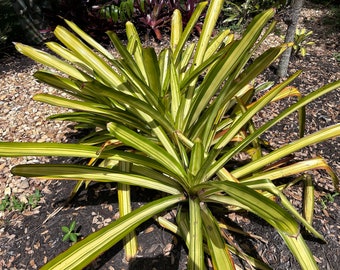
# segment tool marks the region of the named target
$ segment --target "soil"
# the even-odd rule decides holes
[[[63,242],[62,226],[68,226],[73,220],[77,222],[77,230],[82,238],[115,220],[118,215],[116,185],[94,183],[86,190],[82,190],[71,203],[65,204],[75,184],[71,181],[55,181],[41,182],[35,179],[25,179],[12,176],[9,171],[12,166],[21,163],[34,163],[42,161],[59,162],[80,162],[75,159],[65,159],[61,160],[29,158],[14,159],[0,158],[0,199],[6,194],[19,196],[23,194],[30,194],[39,189],[43,195],[37,208],[20,211],[10,211],[0,212],[0,269],[37,269],[72,245],[69,241]],[[75,141],[78,135],[72,128],[71,123],[57,123],[44,120],[52,111],[56,114],[58,109],[31,102],[31,96],[37,92],[52,92],[56,90],[37,84],[32,77],[33,72],[42,67],[19,55],[3,55],[0,82],[0,117],[0,141]],[[323,6],[319,6],[307,2],[303,10],[299,27],[304,27],[315,32],[311,38],[316,44],[306,49],[308,53],[305,58],[293,57],[289,69],[290,74],[301,68],[304,72],[294,83],[304,95],[325,84],[340,79],[339,57],[340,33],[327,19],[332,17],[331,11]],[[106,252],[85,269],[170,269],[186,269],[187,251],[183,242],[171,233],[156,225],[155,221],[151,220],[137,230],[139,245],[138,257],[129,263],[124,258],[122,244],[118,245]],[[313,179],[316,200],[313,227],[325,237],[327,243],[323,243],[305,233],[307,243],[315,257],[320,269],[335,270],[340,268],[340,196],[336,195],[331,179],[326,172],[321,170],[309,172]],[[274,269],[301,269],[277,233],[268,224],[248,213],[232,214],[225,217],[232,226],[259,237],[251,238],[230,232],[230,237],[237,241],[239,247],[267,263]],[[339,122],[339,109],[340,93],[339,88],[307,106],[306,133],[311,133],[324,127]],[[338,176],[340,176],[339,137],[315,146],[310,146],[295,155],[295,159],[304,159],[322,155]],[[268,132],[264,137],[275,148],[297,138],[296,116],[292,116]],[[156,196],[152,191],[136,188],[133,191],[133,207],[136,208]],[[286,194],[297,208],[301,209],[302,186],[298,185],[287,190]],[[269,108],[257,119],[272,117],[287,104],[283,101]],[[259,78],[259,82],[268,80],[279,81],[275,73],[275,65]],[[281,41],[278,35],[271,35],[267,41],[268,45],[276,45]],[[236,260],[240,269],[250,269],[245,262]],[[285,26],[282,22],[278,24],[278,30],[284,32]],[[174,213],[170,212],[167,216],[172,217]]]

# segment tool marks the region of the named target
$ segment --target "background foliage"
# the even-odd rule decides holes
[[[74,22],[92,36],[103,41],[108,40],[104,32],[108,30],[124,31],[124,25],[127,20],[131,20],[136,26],[139,32],[145,32],[155,35],[158,39],[162,39],[162,32],[168,32],[170,25],[170,18],[174,10],[177,9],[181,10],[183,23],[186,24],[190,18],[194,9],[201,0],[192,0],[188,1],[178,0],[92,0],[85,1],[70,0],[0,0],[0,47],[11,46],[11,41],[18,41],[33,44],[38,44],[51,37],[51,32],[55,26],[62,23],[62,21],[59,16]],[[266,9],[271,7],[280,8],[284,8],[291,2],[288,0],[235,0],[231,1],[225,0],[223,6],[222,13],[219,19],[221,27],[228,27],[234,29],[238,29],[257,14]],[[327,6],[334,6],[334,10],[338,10],[336,7],[337,0],[312,0],[313,3],[321,4]],[[196,31],[201,32],[200,24],[202,20],[199,20],[196,26]],[[336,16],[339,12],[334,12]]]
[[[203,1],[197,0],[184,1],[180,0],[115,0],[111,1],[105,0],[91,0],[87,1],[69,0],[17,0],[13,1],[7,0],[0,0],[0,42],[2,46],[10,44],[13,40],[33,44],[38,44],[50,37],[51,31],[59,24],[63,23],[59,16],[74,22],[91,35],[103,41],[108,40],[104,32],[108,30],[124,31],[124,25],[127,20],[133,21],[140,33],[146,32],[155,35],[158,39],[162,39],[162,32],[168,32],[170,25],[170,19],[174,10],[177,9],[181,11],[184,25],[188,22],[197,4]],[[286,0],[263,0],[259,1],[251,0],[244,1],[238,0],[233,1],[224,1],[224,8],[220,20],[225,28],[231,25],[240,25],[268,7],[274,7],[284,6]],[[195,27],[197,32],[201,32],[202,17]]]

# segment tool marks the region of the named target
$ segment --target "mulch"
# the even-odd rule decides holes
[[[68,226],[73,220],[77,222],[77,230],[82,238],[106,225],[118,217],[116,185],[92,183],[87,190],[82,190],[71,203],[65,205],[75,183],[71,181],[50,181],[42,183],[34,179],[29,179],[29,187],[26,186],[26,179],[14,177],[9,174],[9,168],[21,162],[35,163],[41,161],[52,161],[48,159],[25,158],[12,160],[0,158],[0,198],[3,198],[6,189],[10,188],[12,194],[31,193],[36,189],[40,189],[43,195],[38,207],[21,212],[15,211],[0,212],[0,269],[37,269],[73,244],[62,241],[62,226]],[[53,89],[43,87],[32,79],[33,72],[41,67],[18,55],[4,57],[0,80],[1,91],[0,96],[0,141],[74,141],[78,136],[69,123],[57,123],[44,120],[52,111],[57,114],[56,109],[28,101],[34,93],[44,91],[53,93]],[[329,82],[340,79],[339,63],[335,58],[335,54],[339,53],[340,33],[328,25],[323,24],[322,17],[330,12],[318,6],[309,3],[303,11],[300,25],[314,31],[313,39],[317,44],[310,48],[304,60],[298,57],[293,58],[289,70],[290,74],[300,69],[305,71],[294,83],[302,93],[306,94]],[[187,251],[183,242],[175,236],[150,220],[137,230],[139,243],[138,257],[129,263],[124,258],[122,243],[116,246],[103,254],[85,269],[158,269],[186,269]],[[322,243],[304,232],[307,243],[315,257],[320,269],[334,270],[339,269],[340,261],[340,196],[334,196],[333,201],[326,196],[335,193],[330,177],[322,170],[309,172],[313,178],[316,199],[313,225],[325,238],[328,243]],[[258,237],[250,238],[231,232],[229,236],[236,241],[239,247],[267,263],[274,269],[301,269],[277,233],[266,223],[249,213],[232,213],[224,217],[230,226],[241,229]],[[306,130],[307,134],[340,121],[339,109],[340,90],[330,93],[307,106],[307,119]],[[322,155],[335,172],[340,176],[340,159],[339,154],[340,138],[337,138],[309,147],[295,154],[295,159],[299,160]],[[265,134],[264,138],[275,148],[297,138],[297,128],[296,115],[293,115]],[[134,209],[159,195],[152,191],[134,187],[132,199]],[[301,208],[303,194],[301,185],[297,185],[286,190],[287,196],[297,208]],[[282,101],[271,106],[258,118],[270,118],[277,114],[288,102]],[[259,77],[259,81],[270,80],[279,81],[274,72],[275,66]],[[240,269],[250,269],[245,262],[236,259]],[[164,213],[167,218],[173,218],[174,212]],[[272,43],[276,43],[279,38],[272,36]],[[77,162],[77,160],[64,160],[64,162]]]

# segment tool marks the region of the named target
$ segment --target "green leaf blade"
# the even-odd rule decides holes
[[[181,164],[162,148],[155,144],[150,141],[146,140],[141,136],[125,127],[115,123],[109,123],[107,127],[110,133],[111,133],[120,140],[130,146],[143,152],[156,160],[169,170],[178,175],[182,179],[186,179],[186,173],[182,167]]]
[[[105,168],[77,165],[49,164],[30,164],[26,165],[18,165],[12,168],[12,174],[28,177],[38,177],[44,179],[74,180],[82,181],[87,180],[101,182],[114,182],[145,187],[146,188],[159,190],[171,194],[176,194],[181,193],[176,182],[174,182],[172,186],[169,181],[162,183],[159,179],[157,180],[141,175],[129,173],[124,173]]]
[[[91,80],[92,78],[86,74],[80,71],[71,65],[63,61],[58,58],[47,53],[43,51],[35,49],[29,46],[20,43],[16,43],[15,46],[18,51],[24,55],[25,55],[38,62],[55,69],[59,70],[64,73],[83,82]]]
[[[222,237],[220,229],[215,218],[207,207],[203,206],[201,209],[203,224],[204,225],[205,237],[206,237],[210,253],[210,255],[212,258],[214,269],[227,270],[234,270],[235,266],[230,254],[227,248],[224,240]]]
[[[62,269],[81,269],[90,263],[98,256],[108,249],[141,224],[158,213],[171,206],[180,202],[184,199],[182,195],[172,195],[147,204],[122,217],[96,232],[90,235],[83,240],[78,242],[66,251],[55,258],[42,267],[41,270]]]
[[[309,145],[315,144],[323,141],[340,135],[340,124],[336,124],[325,128],[312,134],[306,136],[302,138],[280,148],[261,158],[249,163],[246,167],[242,167],[231,172],[237,179],[259,169],[264,166],[270,163],[288,155],[301,149]]]
[[[196,198],[189,198],[189,206],[190,212],[189,210],[190,222],[190,243],[189,248],[188,265],[188,269],[195,270],[200,270],[204,268],[204,262],[203,241],[202,222],[202,218],[200,212],[200,201]]]
[[[319,268],[309,248],[303,238],[301,234],[300,234],[296,237],[292,237],[287,235],[284,233],[279,231],[279,233],[292,253],[299,263],[301,267],[301,269],[306,270],[318,270]]]
[[[264,219],[275,228],[293,237],[299,234],[299,227],[297,222],[292,218],[288,212],[274,202],[257,192],[250,188],[249,188],[242,184],[228,181],[224,181],[222,182],[212,182],[206,185],[218,188],[224,191],[233,198],[241,203],[245,205],[255,214]]]

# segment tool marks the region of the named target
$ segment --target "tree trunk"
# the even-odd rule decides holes
[[[294,38],[298,22],[299,17],[303,4],[304,0],[292,0],[291,6],[289,10],[287,11],[289,12],[288,16],[290,16],[286,19],[286,23],[288,26],[285,38],[285,43],[294,42]],[[282,78],[286,76],[287,74],[288,67],[292,49],[290,46],[282,55],[279,64],[277,72],[278,76]]]

